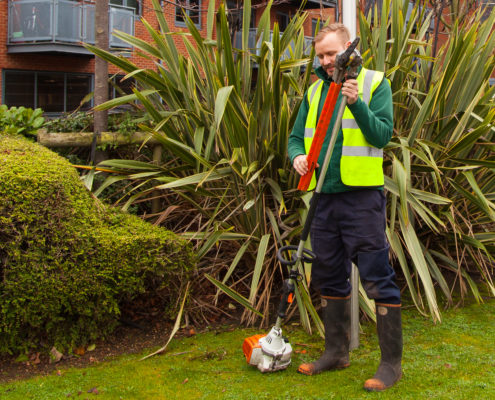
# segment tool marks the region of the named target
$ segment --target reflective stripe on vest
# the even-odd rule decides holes
[[[380,186],[384,184],[383,169],[383,150],[375,147],[368,143],[358,126],[351,111],[346,106],[342,120],[343,142],[342,154],[340,166],[342,183],[349,186]],[[317,80],[308,90],[309,109],[306,121],[304,139],[306,154],[309,152],[317,123],[316,118],[323,85],[323,80]],[[371,101],[372,95],[383,79],[385,73],[362,68],[357,78],[358,84],[358,93],[361,100],[367,104]],[[308,190],[314,189],[316,185],[316,179],[314,174]]]

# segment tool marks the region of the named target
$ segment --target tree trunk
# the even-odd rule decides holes
[[[95,39],[96,47],[105,50],[109,49],[109,0],[97,0],[95,6]],[[95,83],[94,100],[95,106],[102,104],[108,100],[108,63],[104,60],[96,56],[95,59]],[[91,152],[91,160],[93,165],[97,164],[96,159],[96,146],[97,138],[103,132],[108,130],[108,111],[94,111],[94,127],[93,144]]]
[[[38,130],[37,139],[40,144],[50,148],[75,147],[90,147],[92,144],[93,133],[89,132],[82,132],[52,133],[48,132],[44,129]],[[152,137],[150,133],[144,132],[136,132],[130,135],[126,135],[116,132],[105,132],[100,132],[96,142],[97,145],[109,145],[116,146],[134,144],[141,144],[145,142],[149,145],[155,145],[159,143],[157,140]]]

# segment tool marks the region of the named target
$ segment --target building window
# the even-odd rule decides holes
[[[196,26],[200,27],[201,21],[201,0],[176,0],[177,7],[176,5],[175,20],[176,26],[186,26],[185,21],[184,12],[191,19]]]
[[[314,37],[316,35],[317,27],[319,32],[323,26],[324,25],[322,21],[318,19],[312,19],[312,37]]]
[[[15,107],[23,106],[31,108],[35,108],[34,91],[35,93],[35,78],[33,73],[29,73],[14,71],[5,71],[3,78],[4,86],[4,96],[3,103],[9,106],[17,106]]]
[[[37,73],[36,94],[36,108],[41,108],[48,113],[64,111],[70,111],[64,106],[65,100],[65,96],[67,92],[65,86],[65,74],[55,73],[48,73],[40,72]]]
[[[383,0],[366,0],[364,3],[365,16],[366,14],[367,16],[370,11],[372,12],[372,15],[374,15],[374,10],[375,4],[377,7],[378,15],[380,15],[383,4]]]
[[[482,22],[486,20],[490,16],[493,11],[495,7],[495,1],[493,0],[482,0],[481,3],[482,11],[483,13],[481,19]]]
[[[234,0],[227,0],[227,15],[229,26],[232,32],[236,32],[241,31],[242,25],[243,16],[242,3],[240,6],[238,1]]]
[[[240,29],[235,29],[240,31],[242,27],[244,7],[243,5],[243,1],[239,0],[227,0],[228,17],[229,25],[238,27]],[[250,24],[249,28],[256,28],[256,10],[251,8],[251,13]]]
[[[126,75],[114,75],[109,77],[109,99],[111,99],[125,95],[132,94],[133,92],[132,90],[135,86],[135,80],[132,78],[127,79],[123,79]]]
[[[287,27],[289,23],[290,19],[289,15],[284,13],[277,13],[277,21],[279,26],[279,30],[280,32],[284,32]]]
[[[141,0],[110,0],[109,4],[114,5],[115,5],[127,7],[135,9],[135,13],[138,15],[142,14]]]
[[[81,102],[85,96],[93,90],[93,76],[90,74],[66,73],[57,72],[25,71],[5,70],[3,76],[4,88],[3,99],[3,103],[10,107],[13,106],[19,107],[42,108],[44,112],[53,114],[72,111],[79,107]],[[81,110],[89,110],[91,106],[90,102],[81,105]]]

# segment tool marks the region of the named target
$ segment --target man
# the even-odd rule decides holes
[[[390,387],[401,378],[402,339],[400,291],[395,282],[395,274],[388,261],[389,246],[385,235],[386,217],[386,202],[383,190],[383,148],[389,141],[393,132],[393,110],[390,84],[382,72],[361,68],[357,79],[345,80],[317,163],[322,165],[337,112],[343,95],[347,96],[347,105],[342,121],[311,228],[312,248],[317,257],[312,268],[312,285],[320,292],[322,305],[322,317],[325,329],[325,352],[316,362],[301,365],[297,371],[308,376],[329,370],[349,367],[350,315],[350,295],[351,289],[349,281],[351,262],[357,264],[363,286],[369,298],[374,299],[377,307],[377,328],[382,360],[374,377],[365,381],[364,388],[370,391],[381,391]],[[288,152],[294,168],[302,176],[308,171],[307,154],[332,78],[336,55],[350,46],[350,33],[344,25],[335,23],[321,29],[314,39],[314,48],[321,65],[315,72],[320,79],[310,87],[305,95],[288,142]]]

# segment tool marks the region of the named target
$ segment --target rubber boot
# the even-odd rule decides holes
[[[298,372],[307,375],[314,375],[329,370],[346,368],[350,365],[349,360],[350,326],[350,296],[345,298],[329,297],[322,297],[322,316],[325,332],[325,351],[319,359],[312,363],[301,364],[298,369]]]
[[[381,355],[381,361],[377,371],[373,378],[367,380],[364,384],[364,389],[368,391],[382,391],[391,387],[401,378],[402,374],[401,362],[403,345],[402,336],[401,311],[400,305],[382,304],[376,303],[377,311],[377,330]]]

